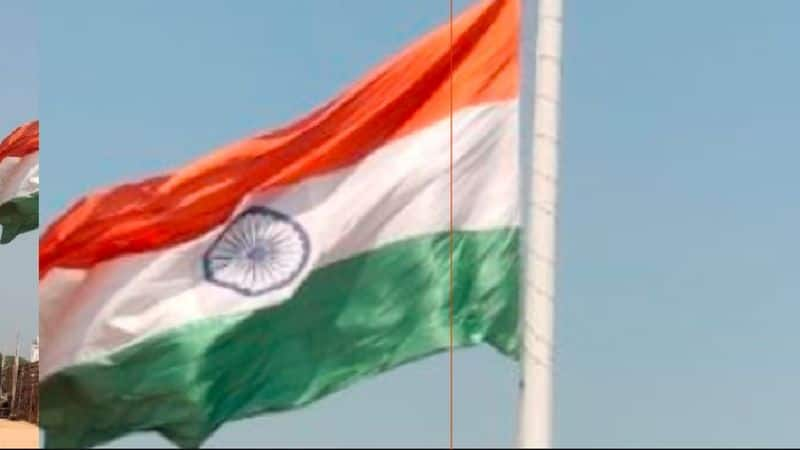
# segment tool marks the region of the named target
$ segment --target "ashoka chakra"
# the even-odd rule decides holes
[[[204,269],[206,279],[216,284],[233,290],[248,296],[254,296],[287,286],[302,270],[308,260],[310,246],[308,236],[299,224],[283,213],[265,207],[255,206],[243,212],[230,223],[204,255]]]

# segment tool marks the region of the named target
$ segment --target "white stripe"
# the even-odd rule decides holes
[[[38,151],[21,157],[7,157],[0,161],[0,204],[4,203],[15,198],[31,195],[39,190],[39,176]]]
[[[252,205],[265,205],[288,215],[306,230],[310,239],[310,261],[304,272],[285,288],[256,297],[244,297],[232,290],[210,283],[205,279],[202,262],[204,253],[225,228],[221,226],[194,240],[163,250],[118,258],[96,265],[90,270],[53,269],[40,284],[40,329],[42,341],[42,375],[46,376],[66,366],[107,354],[155,333],[183,325],[195,320],[257,309],[277,304],[291,296],[310,270],[399,240],[448,230],[450,181],[449,118],[377,150],[356,166],[306,180],[291,187],[246,198],[237,210],[237,214]],[[478,230],[518,225],[517,100],[470,107],[454,114],[454,221],[457,229]]]

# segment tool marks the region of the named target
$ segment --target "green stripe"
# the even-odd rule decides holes
[[[28,196],[15,198],[0,205],[0,225],[2,225],[2,235],[0,235],[0,244],[6,244],[11,242],[16,236],[38,228],[39,220],[38,200],[39,196],[38,192]]]
[[[47,432],[47,447],[86,447],[98,445],[132,431],[156,430],[181,447],[197,447],[223,422],[268,412],[296,408],[366,377],[449,348],[449,233],[442,233],[393,244],[314,271],[294,297],[281,305],[238,316],[204,320],[150,338],[102,360],[71,367],[44,380],[41,386],[41,423]],[[518,231],[506,229],[481,232],[457,232],[454,237],[454,341],[458,347],[488,342],[505,354],[516,356],[518,350],[517,321]]]

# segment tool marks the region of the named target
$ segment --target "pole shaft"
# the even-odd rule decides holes
[[[550,448],[552,444],[552,415],[555,265],[556,255],[556,229],[561,59],[562,19],[562,0],[538,0],[533,121],[532,157],[524,165],[526,188],[523,211],[523,271],[521,291],[522,297],[522,386],[520,398],[518,433],[518,446],[522,448]]]
[[[10,404],[11,411],[11,415],[13,415],[16,403],[17,397],[17,385],[19,366],[19,331],[17,334],[15,356],[12,374],[12,380]]]

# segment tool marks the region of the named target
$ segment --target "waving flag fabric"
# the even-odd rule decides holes
[[[0,142],[0,223],[2,230],[0,237],[0,244],[6,244],[10,242],[18,235],[36,229],[38,225],[39,167],[39,121],[33,121],[17,128],[7,137]]]
[[[447,25],[428,34],[320,108],[288,126],[238,141],[175,171],[139,182],[108,188],[82,198],[50,226],[40,241],[41,353],[41,425],[47,429],[47,446],[93,446],[134,430],[157,430],[181,446],[197,446],[224,422],[266,412],[297,408],[367,377],[450,347],[450,112],[453,105],[453,189],[454,340],[457,347],[487,342],[510,356],[517,352],[518,190],[517,182],[519,1],[494,0],[479,3],[454,21],[452,100],[450,31]]]

